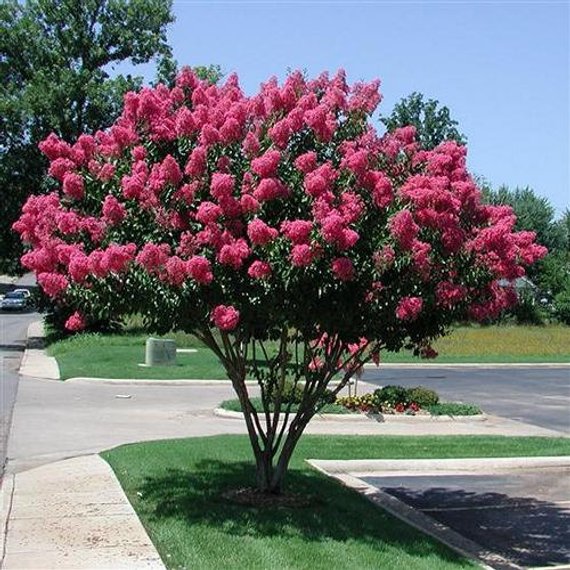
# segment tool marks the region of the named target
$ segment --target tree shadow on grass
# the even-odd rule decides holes
[[[443,546],[371,504],[367,499],[316,472],[292,469],[288,472],[287,488],[290,492],[313,497],[309,507],[253,507],[236,504],[223,497],[224,493],[230,490],[254,485],[252,463],[205,460],[192,465],[191,470],[167,469],[165,475],[147,478],[136,490],[138,494],[137,509],[150,523],[159,523],[177,519],[190,527],[195,525],[208,526],[229,535],[260,538],[296,538],[304,541],[326,541],[362,543],[379,552],[392,545],[412,557],[435,556],[441,560],[458,563],[467,567],[471,564]]]

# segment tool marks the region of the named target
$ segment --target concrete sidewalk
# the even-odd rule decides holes
[[[3,569],[34,568],[45,570],[68,568],[83,570],[98,568],[162,568],[162,564],[108,465],[96,453],[118,445],[137,441],[238,433],[246,433],[244,422],[237,419],[215,417],[213,410],[222,400],[234,397],[231,387],[226,385],[111,383],[92,381],[61,382],[46,380],[45,374],[53,378],[56,374],[44,351],[37,347],[28,357],[26,372],[37,375],[21,377],[8,450],[7,472],[2,490],[3,515],[6,519]],[[451,422],[434,421],[381,423],[372,421],[333,421],[325,419],[311,423],[306,433],[321,434],[382,435],[504,435],[561,436],[558,432],[489,415],[486,420]],[[30,336],[39,336],[42,332],[35,328]]]
[[[2,488],[2,566],[3,570],[28,569],[132,569],[163,570],[164,565],[108,464],[97,455],[89,455],[47,465],[16,475],[8,475]]]

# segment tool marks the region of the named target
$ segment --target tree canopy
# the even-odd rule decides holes
[[[389,132],[402,127],[413,126],[416,130],[418,140],[423,149],[430,150],[445,141],[454,141],[460,144],[466,144],[466,138],[458,129],[458,122],[451,118],[450,111],[447,106],[441,106],[437,100],[431,99],[424,100],[424,95],[418,92],[414,92],[398,102],[390,115],[381,117],[381,121],[386,127]]]
[[[10,230],[27,195],[45,190],[48,185],[44,179],[46,163],[36,146],[52,131],[66,139],[75,139],[82,133],[93,133],[112,124],[122,109],[122,98],[125,93],[141,85],[141,79],[129,75],[110,78],[111,67],[122,62],[137,64],[168,55],[170,50],[166,42],[166,27],[172,21],[170,0],[27,0],[23,2],[7,0],[0,4],[0,183],[2,190],[0,241],[0,270],[14,270],[18,255],[18,241]]]
[[[292,452],[309,421],[367,360],[379,360],[381,351],[395,351],[407,346],[426,358],[435,355],[430,345],[455,319],[492,317],[517,299],[512,289],[499,287],[496,280],[524,275],[525,267],[543,256],[546,249],[534,243],[532,232],[514,232],[515,219],[510,207],[482,204],[480,191],[466,168],[466,148],[450,140],[427,152],[416,142],[414,128],[404,127],[379,138],[369,121],[379,101],[378,83],[348,85],[343,71],[309,80],[299,72],[291,73],[282,85],[271,78],[254,97],[245,97],[234,75],[221,86],[201,79],[186,67],[172,88],[162,85],[127,94],[122,115],[109,130],[68,142],[52,134],[39,146],[50,162],[49,173],[55,184],[53,193],[30,197],[15,228],[31,248],[22,258],[23,265],[36,272],[39,285],[56,302],[70,310],[66,328],[77,332],[97,320],[133,313],[143,314],[149,329],[162,332],[178,328],[195,334],[220,358],[239,398],[256,460],[258,486],[264,491],[280,492]],[[246,380],[251,375],[257,380],[265,412],[255,412]],[[301,392],[297,412],[283,397],[290,382]]]

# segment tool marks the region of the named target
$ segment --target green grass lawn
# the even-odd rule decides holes
[[[145,343],[147,335],[109,335],[87,334],[72,337],[49,345],[48,352],[58,360],[62,379],[77,377],[156,379],[227,379],[225,372],[216,356],[191,335],[176,335],[178,348],[197,348],[197,353],[177,353],[177,366],[144,367],[138,366],[145,361]]]
[[[338,414],[345,415],[355,413],[345,408],[347,407],[335,403],[327,404],[318,412],[321,414]],[[220,408],[230,411],[240,412],[241,414],[242,411],[239,399],[224,400],[220,405]],[[262,399],[259,397],[253,397],[251,400],[252,405],[257,412],[262,412],[264,411]],[[298,411],[298,404],[291,404],[291,412],[294,413]],[[283,404],[282,411],[283,413],[286,404]]]
[[[167,567],[171,569],[190,568],[218,570],[222,568],[249,569],[287,569],[328,570],[335,568],[376,569],[380,568],[425,569],[454,569],[471,567],[470,563],[445,547],[374,506],[361,496],[310,468],[303,459],[354,459],[480,457],[559,455],[570,455],[570,440],[565,438],[528,438],[469,436],[425,437],[304,436],[297,447],[288,478],[288,487],[296,492],[313,496],[315,500],[311,508],[290,509],[282,508],[260,509],[235,505],[220,497],[224,491],[253,484],[252,456],[246,436],[218,436],[142,443],[123,446],[101,454],[111,465]]]
[[[79,335],[51,344],[48,352],[57,359],[63,379],[81,376],[106,378],[169,379],[228,379],[216,356],[193,336],[181,333],[175,333],[167,337],[176,339],[178,348],[196,348],[198,353],[178,354],[178,366],[145,368],[137,365],[144,362],[144,349],[147,336],[142,334],[100,335],[93,334]],[[432,363],[490,362],[494,363],[513,362],[570,362],[570,326],[550,325],[545,327],[495,326],[484,327],[476,326],[457,328],[448,336],[438,341],[435,346],[441,355]],[[424,362],[404,350],[398,354],[384,353],[382,357],[384,362]]]

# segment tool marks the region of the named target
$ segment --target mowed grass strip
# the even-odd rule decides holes
[[[145,362],[145,344],[147,336],[141,335],[114,335],[86,334],[72,337],[55,343],[48,347],[49,354],[57,359],[63,380],[76,377],[88,377],[118,379],[162,379],[166,380],[183,379],[202,379],[227,380],[227,376],[218,358],[191,335],[177,335],[177,348],[195,348],[197,352],[177,354],[177,364],[173,366],[143,367],[138,365]]]
[[[196,348],[197,353],[178,353],[176,366],[146,368],[138,365],[144,362],[145,341],[148,335],[136,334],[103,335],[97,334],[78,335],[50,345],[49,353],[57,359],[63,379],[81,376],[103,378],[159,379],[205,379],[220,380],[228,378],[216,356],[191,335],[182,333],[174,333],[166,336],[175,339],[179,348]],[[502,326],[482,326],[458,327],[434,345],[440,356],[430,363],[512,363],[570,362],[570,326],[549,325],[544,327]],[[403,363],[424,362],[407,351],[396,354],[383,352],[382,358],[385,363]]]
[[[243,436],[216,436],[144,443],[123,446],[101,454],[111,465],[167,567],[171,569],[194,568],[218,570],[222,568],[247,569],[329,570],[335,568],[376,569],[380,568],[453,569],[472,567],[470,563],[440,544],[374,506],[361,496],[310,468],[304,459],[393,459],[559,455],[570,454],[570,440],[563,438],[531,438],[464,436],[432,437],[303,436],[295,453],[287,481],[289,490],[314,497],[313,507],[294,509],[278,508],[262,509],[240,506],[229,502],[221,496],[227,490],[253,485],[253,459],[247,438]]]

